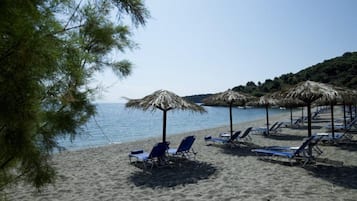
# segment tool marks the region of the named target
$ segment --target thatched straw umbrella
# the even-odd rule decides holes
[[[286,98],[298,99],[302,101],[307,105],[308,127],[308,134],[309,138],[312,134],[311,133],[311,104],[319,99],[324,99],[322,100],[331,102],[335,101],[339,96],[338,92],[333,86],[326,84],[310,81],[304,81],[294,86],[289,89],[284,93]]]
[[[243,105],[247,102],[248,98],[249,97],[241,93],[228,89],[228,90],[223,92],[212,95],[208,97],[203,101],[206,102],[223,102],[229,106],[230,118],[230,131],[231,137],[233,134],[233,126],[232,109],[233,105]]]
[[[269,107],[271,106],[278,105],[280,101],[275,97],[277,97],[277,93],[273,93],[271,94],[267,94],[263,96],[261,96],[258,100],[247,103],[247,105],[264,106],[266,110],[266,119],[267,133],[266,131],[265,135],[269,135]]]
[[[355,116],[357,112],[356,109],[357,109],[356,105],[357,101],[357,90],[349,89],[349,96],[345,97],[343,97],[343,98],[345,102],[345,103],[349,105],[350,117],[351,121],[354,117],[353,116],[352,106],[354,105],[355,107]]]
[[[341,103],[342,103],[343,107],[344,121],[344,127],[346,128],[347,123],[346,120],[346,105],[351,105],[355,103],[356,103],[357,97],[357,91],[348,88],[342,87],[335,87],[339,92],[340,97],[338,98],[340,99],[336,100],[336,105],[337,103],[337,101]],[[333,116],[333,109],[331,109],[331,119],[332,133],[334,138],[334,126],[333,121],[334,123]],[[352,120],[352,115],[351,118]],[[333,105],[332,106],[333,108]]]
[[[188,110],[201,113],[206,112],[204,108],[196,104],[184,99],[177,95],[169,91],[163,90],[159,90],[141,99],[132,99],[127,102],[125,106],[131,108],[137,108],[141,109],[145,111],[150,110],[154,110],[158,109],[163,111],[163,137],[162,141],[166,143],[166,127],[167,111],[176,109],[179,110]]]

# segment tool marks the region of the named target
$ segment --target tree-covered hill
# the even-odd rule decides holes
[[[297,73],[287,73],[273,79],[266,79],[264,83],[259,82],[255,83],[251,81],[244,85],[240,85],[232,88],[233,90],[250,94],[257,97],[265,94],[270,92],[274,92],[298,83],[304,81],[308,80],[325,83],[329,83],[334,85],[347,87],[353,89],[357,88],[357,52],[347,52],[341,56],[327,60],[312,66],[306,68]],[[203,95],[197,95],[186,97],[195,102],[202,102],[202,100],[210,94]]]

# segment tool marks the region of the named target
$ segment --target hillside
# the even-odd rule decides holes
[[[329,59],[315,65],[309,67],[294,74],[292,73],[287,73],[273,79],[266,79],[264,83],[257,82],[257,84],[251,81],[244,85],[240,85],[232,88],[233,90],[242,92],[253,95],[258,97],[265,94],[270,92],[274,92],[298,83],[302,81],[309,80],[319,82],[327,83],[339,86],[342,86],[350,88],[357,88],[357,52],[348,52],[340,56],[335,58]],[[202,100],[210,94],[202,94],[200,95],[196,95],[185,97],[190,100],[196,102],[202,102]]]

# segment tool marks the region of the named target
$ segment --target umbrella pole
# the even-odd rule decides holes
[[[304,107],[302,107],[302,114],[301,118],[302,122],[302,125],[304,125]]]
[[[231,138],[233,135],[233,128],[232,113],[232,104],[231,102],[229,107],[231,108],[229,108],[230,112],[230,128]]]
[[[166,125],[167,111],[165,110],[163,110],[163,143],[167,142],[166,141]]]
[[[308,103],[307,107],[308,123],[308,137],[311,137],[312,135],[311,129],[312,131],[311,122],[311,103]],[[312,145],[309,144],[308,151],[308,153],[311,157],[312,155]]]
[[[290,107],[290,116],[291,124],[291,128],[293,125],[293,120],[292,107]]]
[[[268,109],[268,105],[265,105],[266,113],[266,117],[267,131],[266,135],[269,135],[269,118]]]
[[[344,121],[344,128],[346,128],[347,124],[347,120],[346,117],[347,119],[346,114],[346,105],[344,101],[343,102],[343,107]]]
[[[312,131],[311,122],[311,104],[310,102],[307,106],[307,110],[308,122],[308,137],[311,137],[312,134],[311,129]]]
[[[333,106],[334,108],[333,104],[330,105],[331,111],[331,120],[332,134],[332,136],[333,140],[335,136],[333,135],[335,134],[334,131],[334,110]]]

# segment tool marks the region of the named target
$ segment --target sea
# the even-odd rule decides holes
[[[73,141],[68,138],[62,138],[58,139],[59,144],[68,150],[75,150],[93,147],[103,146],[111,144],[118,144],[127,142],[131,142],[152,137],[162,137],[163,112],[159,110],[147,111],[143,111],[139,109],[132,109],[126,108],[124,103],[101,103],[97,105],[97,114],[84,126],[79,129],[79,133]],[[171,110],[167,114],[167,138],[172,135],[198,130],[213,128],[221,126],[227,126],[227,132],[229,129],[229,107],[214,107],[204,106],[206,113],[195,113],[188,111]],[[235,107],[232,109],[233,117],[233,123],[239,123],[266,118],[265,108],[242,108]],[[269,115],[283,114],[289,111],[276,108],[270,108]]]

